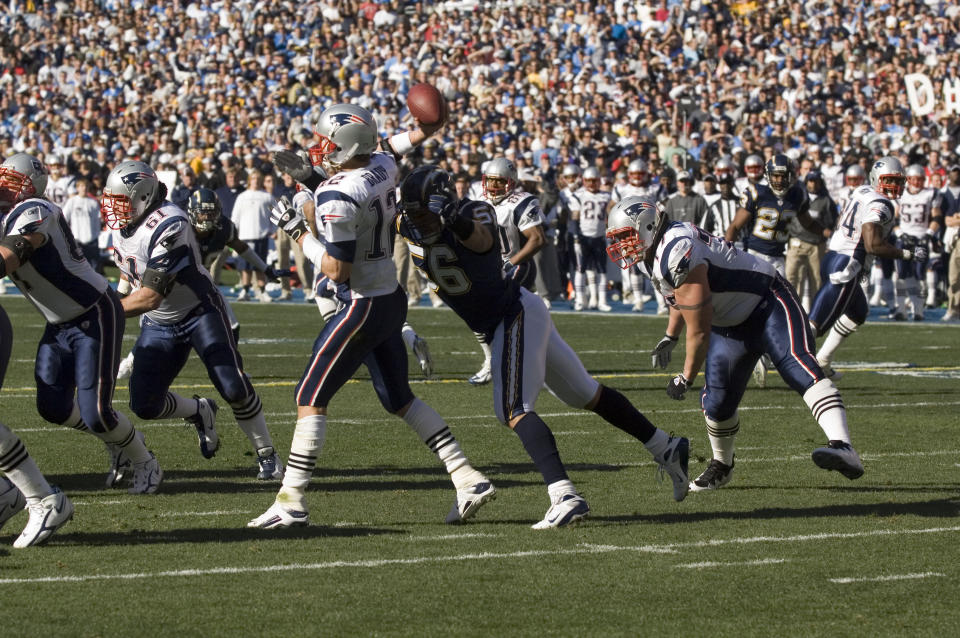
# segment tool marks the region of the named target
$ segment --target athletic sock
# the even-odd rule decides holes
[[[457,490],[464,489],[487,479],[470,465],[458,442],[441,416],[432,407],[415,397],[402,418],[417,434],[421,440],[438,458],[444,465]]]
[[[570,481],[559,455],[555,439],[549,428],[535,412],[528,412],[519,420],[514,428],[514,432],[518,435],[525,449],[536,467],[541,473],[546,484],[551,486],[559,481]]]
[[[656,427],[640,412],[633,405],[624,395],[614,389],[601,385],[601,392],[593,411],[609,423],[620,429],[635,438],[646,444],[657,431]]]
[[[310,415],[297,420],[282,486],[277,496],[277,502],[291,506],[300,511],[306,511],[305,492],[325,440],[326,428],[326,415]]]
[[[0,470],[24,495],[29,501],[34,502],[50,495],[53,491],[35,463],[18,437],[4,425],[0,422]]]
[[[850,438],[845,409],[840,393],[830,379],[822,379],[806,390],[803,398],[828,440],[839,440],[850,444]]]
[[[733,464],[735,445],[735,437],[739,429],[739,416],[736,411],[730,418],[720,421],[716,421],[706,416],[707,430],[713,452],[713,458],[728,466]]]
[[[200,409],[199,403],[199,399],[187,398],[181,396],[173,392],[168,391],[164,399],[164,405],[157,419],[180,418],[191,418],[198,414]]]
[[[273,447],[272,439],[266,424],[261,401],[257,393],[253,392],[241,401],[231,406],[239,428],[246,434],[255,451],[267,447]]]

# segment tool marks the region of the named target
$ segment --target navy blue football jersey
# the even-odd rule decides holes
[[[762,184],[747,186],[741,196],[740,206],[750,212],[750,220],[748,228],[750,232],[746,242],[746,248],[757,253],[772,256],[783,256],[785,252],[785,245],[789,237],[788,228],[790,220],[796,217],[798,213],[809,209],[809,199],[806,190],[795,184],[788,190],[782,200],[775,195],[768,185]]]
[[[196,237],[200,250],[202,259],[205,264],[209,255],[222,251],[229,243],[237,238],[238,232],[234,223],[229,219],[221,215],[217,222],[214,230],[209,234],[205,236],[196,233]]]
[[[415,266],[429,278],[431,287],[443,301],[459,315],[474,332],[488,333],[495,329],[509,305],[520,294],[517,284],[502,277],[500,247],[497,237],[497,226],[494,209],[488,203],[463,199],[459,203],[460,214],[480,222],[488,228],[494,240],[490,249],[483,253],[476,253],[466,248],[449,229],[444,228],[439,239],[434,244],[418,244],[414,239],[417,235],[411,232],[403,215],[397,217],[397,230],[408,242]]]

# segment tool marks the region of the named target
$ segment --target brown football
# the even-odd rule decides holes
[[[436,124],[445,120],[447,115],[447,109],[445,100],[440,91],[428,83],[420,83],[412,86],[407,95],[407,105],[412,115],[423,124],[430,125]]]

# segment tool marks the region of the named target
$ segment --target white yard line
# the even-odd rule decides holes
[[[761,559],[747,561],[727,562],[714,562],[710,561],[694,563],[688,563],[676,565],[677,568],[697,569],[723,567],[750,566],[756,566],[785,563],[787,559],[769,558]]]
[[[879,582],[921,579],[932,577],[944,577],[945,574],[937,572],[925,572],[919,573],[879,576],[873,577],[855,577],[833,578],[828,579],[829,582],[840,584],[845,584],[865,582]]]
[[[824,533],[808,535],[780,536],[762,536],[746,538],[716,539],[658,545],[625,546],[607,545],[584,545],[569,549],[535,550],[508,552],[489,552],[390,559],[375,559],[255,566],[199,568],[195,569],[108,574],[88,574],[26,578],[0,578],[0,585],[39,583],[69,583],[93,581],[132,580],[166,577],[185,577],[295,571],[313,571],[335,569],[379,568],[392,566],[473,561],[495,561],[534,557],[613,553],[670,553],[687,548],[700,548],[761,543],[773,543],[777,544],[829,540],[843,540],[869,537],[910,535],[960,532],[960,526],[904,530],[875,530],[867,532],[841,533]],[[270,533],[265,533],[263,538],[268,538]]]

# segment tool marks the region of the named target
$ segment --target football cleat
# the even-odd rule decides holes
[[[127,490],[129,494],[151,494],[156,492],[159,487],[163,477],[163,472],[156,458],[152,452],[149,452],[150,458],[146,461],[132,465],[133,475],[133,486]]]
[[[668,316],[669,314],[669,308],[665,306],[663,306],[658,308],[657,313],[658,316]]]
[[[119,364],[117,379],[125,379],[130,377],[132,373],[134,362],[134,357],[133,352],[130,352]]]
[[[532,529],[539,530],[567,526],[575,523],[585,517],[590,511],[587,502],[578,494],[570,492],[560,496],[556,503],[552,504],[546,513],[544,519],[533,525]]]
[[[767,370],[765,365],[761,357],[756,363],[752,374],[755,382],[758,387],[762,388],[766,388]]]
[[[213,458],[220,445],[220,440],[215,428],[215,424],[218,406],[212,399],[202,398],[197,395],[192,395],[198,402],[198,410],[197,414],[184,420],[193,424],[197,431],[200,449],[203,456],[208,459]]]
[[[107,450],[111,458],[111,464],[105,482],[106,487],[111,488],[118,485],[130,477],[130,473],[133,468],[131,460],[124,455],[120,446],[110,443],[106,443]],[[144,440],[144,434],[140,431],[136,431],[135,435],[143,444]]]
[[[956,321],[958,318],[958,313],[952,310],[948,310],[941,319],[941,321],[946,322]]]
[[[609,305],[605,303],[601,304],[598,304],[597,309],[602,312],[611,312],[613,308]]]
[[[921,313],[915,313],[913,316],[913,320],[916,321],[924,321],[925,316]]]
[[[492,375],[489,364],[485,364],[479,371],[468,379],[468,383],[475,386],[485,385],[491,381]]]
[[[418,336],[414,339],[413,348],[413,353],[418,359],[424,377],[428,379],[432,376],[433,368],[433,363],[426,340]]]
[[[642,302],[638,302],[633,304],[632,309],[633,312],[643,312],[644,308],[644,304]]]
[[[251,299],[252,297],[250,290],[246,288],[242,288],[239,292],[237,296],[237,301],[246,301]]]
[[[735,464],[733,461],[729,466],[713,458],[708,465],[706,470],[689,484],[690,491],[701,491],[718,489],[728,483],[732,477],[732,473]]]
[[[831,440],[826,447],[817,448],[812,453],[812,460],[818,467],[828,470],[836,470],[852,481],[863,475],[864,469],[860,457],[850,444],[837,440]]]
[[[887,318],[892,321],[906,321],[907,317],[905,313],[900,311],[896,311],[888,314]]]
[[[840,380],[844,374],[832,368],[832,365],[828,362],[820,362],[818,359],[818,363],[823,371],[824,377],[830,379],[835,382]]]
[[[264,289],[258,296],[259,302],[264,303],[269,303],[273,302],[272,296]]]
[[[8,479],[4,477],[0,477],[0,530],[6,522],[26,507],[26,499],[21,491]]]
[[[574,303],[573,308],[574,311],[579,312],[584,310],[584,306],[582,302],[580,300],[576,300]]]
[[[687,438],[671,436],[668,441],[668,446],[662,457],[655,458],[659,465],[658,474],[661,479],[665,472],[670,477],[673,483],[673,496],[675,501],[683,501],[689,490],[689,476],[688,472],[689,452],[689,442]]]
[[[52,534],[73,518],[74,506],[67,496],[54,486],[53,493],[33,503],[28,504],[29,519],[26,526],[18,538],[14,541],[13,547],[22,548],[45,543]]]
[[[271,445],[257,450],[259,470],[257,477],[258,480],[279,480],[283,478],[284,474],[284,468],[279,456]]]
[[[296,526],[304,526],[309,524],[309,515],[308,511],[289,510],[275,501],[268,510],[263,514],[247,523],[247,527],[263,529],[281,529]]]
[[[457,490],[455,502],[445,521],[448,525],[464,521],[474,516],[485,503],[496,498],[496,489],[488,480],[475,484],[464,490]]]

